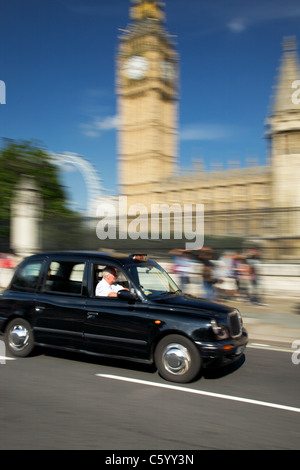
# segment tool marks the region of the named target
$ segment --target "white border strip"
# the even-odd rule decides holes
[[[111,379],[128,382],[146,385],[155,387],[162,388],[200,395],[201,395],[235,401],[250,404],[272,408],[299,413],[300,413],[300,408],[283,405],[267,402],[251,399],[233,396],[216,393],[202,391],[200,390],[192,389],[174,385],[158,383],[125,377],[112,375],[108,374],[94,374],[97,376],[103,378]]]
[[[275,351],[292,353],[294,350],[295,349],[289,348],[287,348],[279,346],[265,344],[255,343],[249,343],[247,346],[247,348],[266,350]]]

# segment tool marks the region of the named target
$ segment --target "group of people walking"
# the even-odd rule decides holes
[[[217,281],[215,285],[216,293],[218,296],[224,299],[229,298],[237,298],[241,300],[247,300],[257,304],[261,303],[259,296],[259,275],[258,271],[259,261],[253,257],[247,257],[247,255],[240,255],[237,254],[233,255],[223,255],[215,268],[215,274]]]
[[[258,273],[259,259],[257,253],[238,254],[234,253],[223,254],[218,260],[213,260],[213,251],[208,248],[199,251],[196,257],[190,253],[182,251],[175,259],[175,272],[179,275],[180,281],[180,287],[184,291],[186,286],[190,281],[191,274],[196,272],[201,276],[203,288],[204,297],[209,300],[224,300],[229,299],[246,300],[257,304],[261,304],[259,292],[259,271]]]

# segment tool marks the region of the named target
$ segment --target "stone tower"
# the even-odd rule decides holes
[[[141,203],[147,205],[155,199],[154,190],[155,184],[168,178],[173,174],[176,166],[178,125],[177,120],[178,85],[178,58],[174,43],[165,28],[165,17],[164,4],[158,1],[150,0],[131,0],[130,13],[130,22],[120,38],[117,62],[117,80],[118,112],[120,123],[118,141],[119,146],[118,151],[119,193],[128,197],[128,204]]]
[[[38,252],[41,248],[41,231],[42,209],[42,200],[37,186],[33,178],[29,176],[23,176],[17,185],[11,207],[11,247],[17,256],[25,257]]]
[[[288,218],[288,225],[282,220],[277,220],[279,228],[285,227],[285,235],[291,237],[300,237],[300,211],[295,209],[300,207],[300,100],[295,99],[295,87],[300,79],[300,71],[298,60],[296,43],[293,38],[286,38],[283,44],[283,55],[280,66],[270,117],[268,121],[268,136],[270,140],[272,182],[271,185],[271,195],[272,205],[278,214],[279,219],[287,217],[287,213],[294,209],[293,216]]]
[[[283,55],[280,66],[270,117],[268,123],[269,124],[268,135],[271,141],[272,183],[272,198],[274,207],[300,207],[300,192],[299,188],[300,174],[300,106],[293,97],[295,90],[292,85],[300,78],[300,71],[297,54],[296,44],[293,39],[285,39],[283,46]]]

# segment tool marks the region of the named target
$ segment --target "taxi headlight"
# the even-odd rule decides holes
[[[211,322],[212,329],[217,338],[221,340],[229,338],[229,332],[226,326],[217,322],[214,318]]]

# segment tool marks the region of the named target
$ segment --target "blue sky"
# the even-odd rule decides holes
[[[81,155],[91,162],[101,179],[105,194],[114,194],[117,190],[117,153],[115,77],[115,57],[117,52],[119,28],[125,28],[128,22],[130,0],[0,0],[0,79],[6,83],[6,105],[0,105],[0,138],[36,140],[48,150],[56,153],[71,152]],[[267,147],[264,136],[264,121],[268,114],[272,91],[282,52],[282,41],[285,36],[295,36],[300,43],[300,0],[170,0],[166,0],[167,30],[176,37],[180,61],[179,144],[179,164],[184,169],[191,167],[193,158],[202,158],[208,170],[217,162],[226,167],[228,161],[238,161],[244,166],[247,159],[257,159],[262,164],[266,163]],[[76,208],[84,210],[86,203],[86,191],[81,173],[66,168],[61,177]]]

